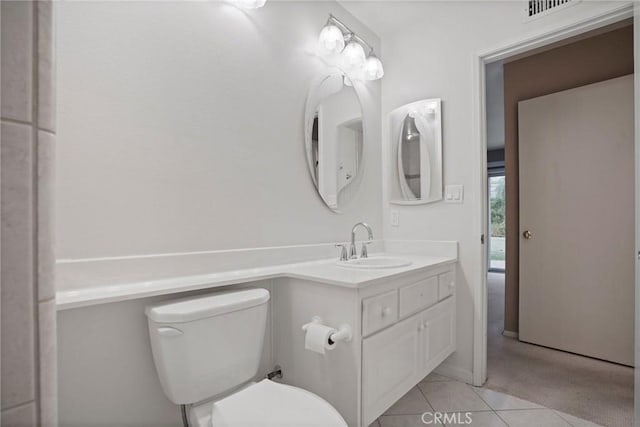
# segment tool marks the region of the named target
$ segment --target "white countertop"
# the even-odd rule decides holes
[[[338,286],[357,289],[375,284],[390,278],[395,278],[427,269],[457,262],[457,257],[442,257],[402,254],[384,254],[411,260],[411,265],[395,268],[362,269],[339,267],[335,258],[313,261],[213,273],[118,284],[110,286],[100,286],[75,290],[64,290],[56,293],[57,310],[62,310],[147,297],[230,285],[277,278],[293,278],[318,282]],[[372,257],[383,254],[372,254]]]

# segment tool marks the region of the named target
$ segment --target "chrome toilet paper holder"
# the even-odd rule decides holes
[[[329,337],[330,343],[341,341],[348,342],[352,340],[353,334],[351,326],[347,324],[343,324],[338,327],[336,332]],[[306,332],[309,326],[315,324],[324,324],[323,319],[319,316],[313,316],[311,322],[307,323],[302,326],[302,330]]]

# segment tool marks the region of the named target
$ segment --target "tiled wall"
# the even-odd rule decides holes
[[[51,426],[57,424],[56,337],[56,314],[53,269],[52,202],[53,159],[55,138],[54,83],[54,55],[52,6],[51,2],[1,1],[1,158],[0,169],[1,199],[1,246],[0,250],[1,296],[1,426]]]

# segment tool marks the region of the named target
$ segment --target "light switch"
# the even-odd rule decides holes
[[[445,188],[445,201],[448,203],[463,203],[464,194],[463,185],[446,185]]]
[[[398,227],[399,225],[399,212],[396,210],[391,210],[390,215],[390,222],[392,226]]]

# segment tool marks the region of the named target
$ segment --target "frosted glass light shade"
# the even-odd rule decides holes
[[[334,25],[326,25],[322,30],[319,37],[317,47],[318,54],[325,57],[331,56],[340,53],[345,47],[344,35],[338,27]]]
[[[383,77],[384,73],[383,67],[381,62],[376,56],[372,54],[366,60],[364,66],[363,75],[365,80],[375,80],[379,79]]]
[[[255,9],[260,8],[264,6],[266,2],[266,0],[229,0],[231,3],[240,8],[245,9]]]
[[[344,71],[348,73],[353,73],[361,70],[366,60],[364,49],[361,44],[354,41],[350,41],[344,49],[342,53],[342,66]]]

